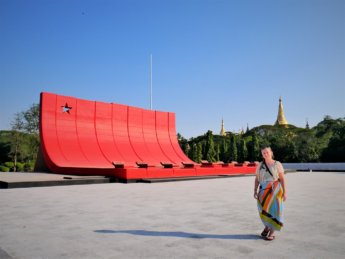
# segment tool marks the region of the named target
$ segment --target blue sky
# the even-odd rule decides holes
[[[345,0],[262,0],[177,0],[173,1],[131,0],[0,0],[0,129],[8,129],[15,113],[26,110],[34,103],[39,103],[39,93],[44,91],[91,100],[120,103],[145,108],[150,108],[150,54],[153,54],[153,110],[176,112],[177,131],[187,138],[198,136],[210,129],[217,135],[220,130],[220,125],[223,117],[226,130],[237,132],[243,128],[275,123],[279,97],[282,97],[286,117],[289,123],[304,128],[307,119],[313,127],[327,115],[337,118],[345,116]]]

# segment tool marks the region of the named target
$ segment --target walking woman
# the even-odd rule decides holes
[[[262,237],[269,241],[273,241],[275,237],[274,232],[276,231],[280,231],[283,226],[283,201],[285,201],[287,197],[286,181],[285,179],[283,165],[278,161],[274,160],[272,151],[270,147],[265,147],[260,150],[263,157],[263,161],[258,166],[256,170],[255,184],[254,187],[254,198],[257,199],[257,204],[260,217],[265,227],[261,234]]]

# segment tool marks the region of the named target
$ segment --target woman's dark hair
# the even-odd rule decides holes
[[[261,151],[267,148],[269,148],[271,150],[272,154],[272,158],[274,159],[274,156],[272,148],[271,149],[270,145],[261,145],[260,149]]]
[[[265,148],[270,148],[271,150],[271,146],[267,144],[264,144],[260,146],[260,150],[267,149]]]
[[[262,150],[266,148],[271,148],[271,146],[268,140],[264,139],[265,140],[261,140],[259,144],[260,148],[260,150]]]

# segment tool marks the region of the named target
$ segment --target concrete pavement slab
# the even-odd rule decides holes
[[[345,253],[345,225],[343,224],[345,212],[345,201],[343,193],[345,189],[345,173],[299,172],[286,175],[288,187],[288,200],[284,203],[285,215],[285,226],[273,242],[265,241],[259,237],[263,227],[259,217],[253,193],[254,177],[242,177],[176,182],[124,184],[115,183],[16,189],[0,189],[0,252],[11,258],[25,259],[54,258],[275,258],[343,258]]]
[[[37,187],[48,186],[71,185],[84,184],[105,183],[109,183],[110,179],[106,177],[102,176],[85,176],[65,175],[48,173],[44,173],[34,172],[36,173],[18,172],[15,173],[11,172],[0,172],[0,188],[18,188]]]

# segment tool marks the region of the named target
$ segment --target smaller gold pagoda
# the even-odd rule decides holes
[[[279,125],[288,127],[288,123],[285,117],[282,101],[282,99],[280,96],[279,101],[278,114],[277,119],[275,123],[275,125]]]
[[[222,118],[221,128],[220,135],[222,136],[226,136],[226,132],[224,126],[224,122]]]

